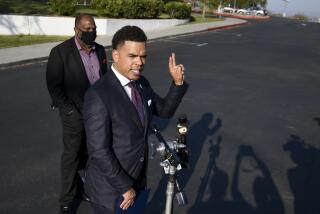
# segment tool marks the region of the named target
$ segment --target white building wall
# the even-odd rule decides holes
[[[74,17],[56,17],[34,16],[8,15],[0,15],[0,35],[22,35],[20,34],[29,35],[63,35],[70,36],[74,35]],[[168,19],[108,19],[94,18],[97,26],[97,31],[98,35],[113,35],[117,30],[126,25],[137,25],[145,31],[156,30],[161,28],[173,26],[181,24],[188,22],[188,20]]]

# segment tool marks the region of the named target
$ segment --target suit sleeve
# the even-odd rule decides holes
[[[153,109],[153,114],[160,117],[168,118],[172,117],[179,105],[183,97],[187,90],[189,85],[185,82],[182,86],[176,86],[172,81],[169,91],[166,96],[165,98],[162,98],[152,91]]]
[[[87,146],[90,159],[90,164],[94,164],[99,170],[110,184],[121,193],[125,193],[133,184],[133,180],[127,175],[120,165],[112,149],[112,125],[109,116],[108,112],[100,98],[94,90],[89,89],[85,96],[84,105],[84,122],[87,139]]]
[[[64,88],[64,64],[58,49],[57,48],[53,48],[50,53],[47,65],[46,75],[47,87],[53,102],[53,105],[59,108],[72,109],[72,104],[68,99],[65,93]]]

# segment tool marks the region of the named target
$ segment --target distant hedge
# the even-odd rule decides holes
[[[58,15],[66,15],[66,16],[70,15],[74,15],[76,11],[76,1],[74,0],[49,0],[49,4],[53,12],[54,13]]]
[[[154,18],[158,17],[163,9],[163,4],[162,0],[93,0],[92,3],[93,7],[98,11],[98,15],[103,16],[118,18],[132,18],[130,19],[139,18]]]
[[[169,2],[184,2],[184,0],[162,0],[165,4]]]
[[[168,14],[171,18],[184,19],[189,18],[191,14],[191,6],[186,4],[182,2],[168,2],[164,7],[164,12]]]

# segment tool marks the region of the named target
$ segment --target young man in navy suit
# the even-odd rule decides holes
[[[125,210],[134,204],[137,191],[146,189],[146,178],[148,145],[147,140],[152,115],[168,118],[173,115],[187,90],[188,86],[184,79],[184,65],[176,65],[175,53],[169,57],[169,71],[173,80],[168,93],[165,98],[161,98],[153,91],[148,82],[142,75],[147,56],[146,45],[147,37],[141,29],[135,26],[125,26],[116,32],[112,41],[112,51],[113,63],[110,71],[88,90],[85,96],[84,109],[84,121],[87,139],[87,146],[89,156],[85,180],[85,191],[89,196],[96,214],[105,214],[114,213],[117,206]],[[116,200],[121,198],[120,205],[116,205]]]

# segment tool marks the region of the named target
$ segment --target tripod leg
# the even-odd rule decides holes
[[[174,182],[170,181],[170,178],[167,185],[166,196],[166,203],[165,214],[171,214],[172,212],[172,207],[174,191],[174,186],[175,186]]]
[[[169,175],[167,187],[166,194],[167,197],[166,202],[166,207],[165,214],[171,214],[173,209],[173,198],[175,189],[176,181],[176,167],[171,165],[169,167]]]
[[[186,196],[182,190],[181,190],[177,177],[175,181],[177,190],[175,195],[178,203],[180,206],[184,206],[188,204],[188,202]]]

